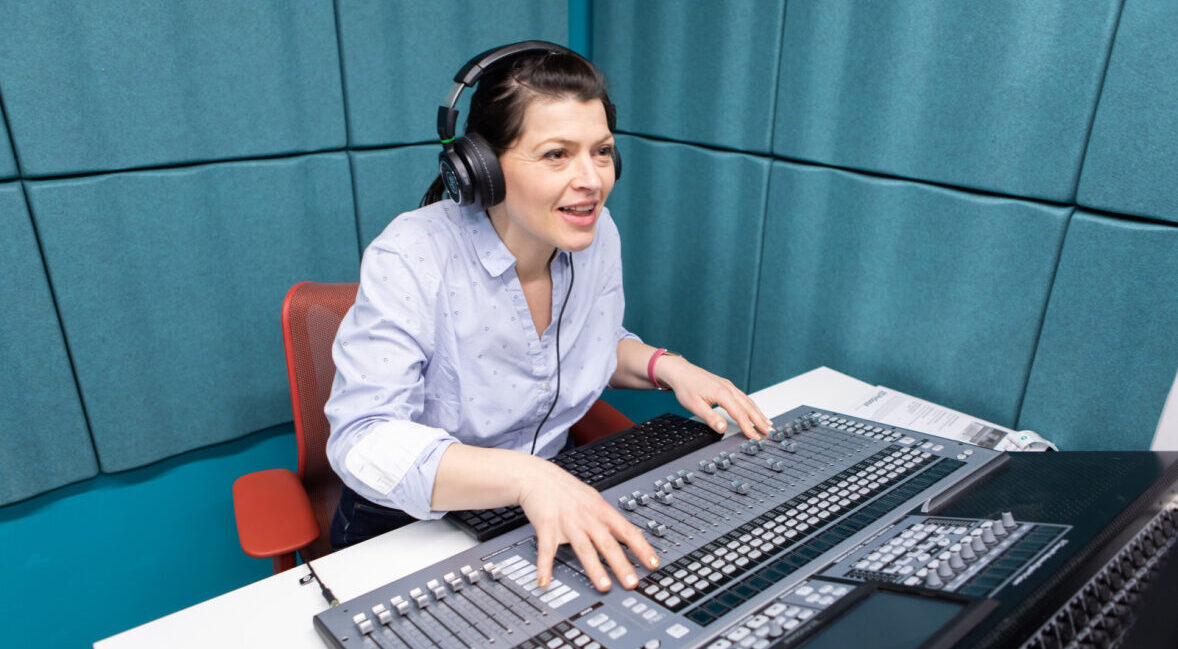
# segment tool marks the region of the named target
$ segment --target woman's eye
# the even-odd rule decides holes
[[[613,145],[608,145],[602,147],[598,149],[598,155],[607,157],[612,155],[613,149]]]
[[[562,159],[565,155],[564,150],[553,150],[544,154],[545,159],[557,160]]]

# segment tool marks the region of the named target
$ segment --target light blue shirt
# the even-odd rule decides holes
[[[332,430],[326,449],[330,463],[346,484],[369,501],[400,509],[420,519],[441,517],[430,505],[433,483],[443,451],[454,442],[530,452],[536,430],[551,405],[557,389],[556,336],[560,316],[561,375],[558,400],[535,443],[537,456],[552,457],[565,445],[568,428],[583,416],[604,389],[615,370],[617,341],[632,336],[622,326],[624,308],[619,233],[607,210],[602,210],[592,245],[577,253],[560,252],[551,263],[553,285],[551,325],[538,337],[515,267],[516,261],[496,233],[484,211],[472,212],[447,199],[398,216],[364,251],[357,301],[343,319],[332,350],[337,372],[325,411]],[[575,277],[568,303],[564,304],[572,263]]]

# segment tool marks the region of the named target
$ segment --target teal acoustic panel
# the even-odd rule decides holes
[[[5,314],[0,319],[0,356],[5,371],[0,372],[0,506],[97,474],[97,464],[54,304],[21,187],[18,183],[0,183],[0,268],[0,275],[8,279],[0,283],[0,304],[5,305]]]
[[[687,145],[622,136],[617,139],[626,170],[607,202],[621,235],[626,303],[625,326],[650,344],[680,352],[695,363],[744,387],[747,382],[753,316],[769,167],[769,159],[743,154],[719,152]]]
[[[542,0],[506,0],[488,3],[480,0],[454,0],[447,2],[373,2],[366,0],[339,0],[338,8],[349,126],[349,141],[352,146],[374,146],[437,141],[437,109],[453,86],[453,77],[464,63],[484,50],[518,41],[536,39],[566,44],[568,40],[568,3]],[[465,102],[469,100],[469,91],[462,101],[458,127],[461,132],[466,117]]]
[[[12,134],[25,176],[69,174],[211,160],[314,151],[345,146],[345,130],[339,59],[332,1],[324,0],[289,3],[280,0],[181,2],[147,2],[132,0],[93,2],[0,0],[0,80]]]
[[[1083,205],[1105,210],[1153,217],[1178,223],[1178,164],[1178,75],[1173,74],[1178,67],[1178,4],[1170,0],[1134,0],[1127,3],[1122,13],[1090,139],[1076,200]]]
[[[357,215],[361,251],[398,215],[417,208],[426,190],[437,176],[438,154],[442,148],[436,145],[418,145],[379,150],[355,151],[350,153],[354,178]]]
[[[1120,7],[1120,0],[1078,3],[1067,0],[1040,0],[1033,2],[863,2],[833,0],[821,2],[790,2],[787,7],[773,150],[784,157],[1007,194],[1067,202],[1073,201],[1086,140]]]
[[[0,122],[0,180],[10,178],[16,177],[18,172],[13,155],[10,141],[7,130],[4,126],[3,122]],[[0,98],[1,103],[3,98]]]
[[[1019,427],[1033,429],[1056,441],[1062,450],[1148,449],[1178,365],[1178,226],[1135,222],[1078,212],[1068,230],[1019,421]]]
[[[227,163],[29,183],[30,202],[39,231],[103,471],[116,471],[138,466],[194,448],[230,439],[291,419],[279,313],[286,290],[301,280],[350,281],[357,275],[358,261],[350,176],[345,153],[333,153],[265,161]]]
[[[873,384],[881,384],[1008,426],[1015,422],[1070,209],[816,167],[779,162],[773,164],[756,319],[750,387],[758,389],[824,364]]]
[[[607,76],[611,97],[618,108],[619,129],[627,132],[764,153],[770,151],[778,64],[785,7],[785,0],[750,0],[739,2],[686,1],[678,2],[632,2],[628,0],[596,0],[593,5],[592,58]]]

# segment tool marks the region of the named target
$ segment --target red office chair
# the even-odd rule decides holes
[[[327,461],[325,449],[330,430],[324,411],[335,374],[331,348],[341,320],[355,300],[358,285],[354,283],[337,284],[301,282],[290,289],[283,303],[282,322],[289,383],[298,451],[298,474],[285,469],[271,469],[247,474],[236,481],[233,488],[235,511],[240,542],[246,554],[259,558],[272,558],[276,574],[295,565],[295,551],[301,550],[305,559],[312,560],[330,552],[330,523],[339,498],[341,483]],[[580,445],[634,425],[632,421],[600,399],[570,431],[576,444]]]

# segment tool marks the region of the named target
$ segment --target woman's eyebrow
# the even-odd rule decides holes
[[[554,136],[540,141],[534,146],[537,148],[552,144],[559,144],[568,147],[575,146],[580,143],[576,140],[570,139],[560,136]],[[612,139],[615,136],[610,132],[595,142],[595,144],[600,144]]]

